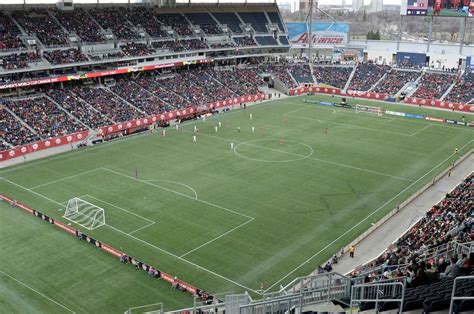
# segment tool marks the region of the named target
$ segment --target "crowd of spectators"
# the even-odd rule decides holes
[[[132,56],[144,56],[149,55],[154,53],[155,51],[145,43],[128,43],[122,46],[121,47],[121,48],[125,56],[131,57]]]
[[[180,40],[179,43],[185,50],[196,50],[207,49],[209,48],[207,44],[203,41],[199,39],[187,39],[183,40]]]
[[[184,36],[189,36],[193,35],[193,31],[192,31],[188,22],[181,14],[157,14],[156,16],[161,23],[167,26],[171,26],[174,31],[179,35]]]
[[[208,75],[215,78],[225,86],[234,92],[240,95],[252,95],[258,93],[258,87],[266,85],[261,76],[259,76],[256,68],[239,68],[231,67],[233,68],[213,69],[208,69],[207,72]]]
[[[474,72],[467,72],[457,80],[456,84],[447,96],[445,100],[457,103],[467,103],[471,102],[474,98]]]
[[[124,16],[134,25],[137,27],[142,27],[151,37],[156,38],[161,38],[170,37],[166,31],[162,29],[162,25],[157,19],[153,11],[147,8],[134,8],[125,12],[124,11]]]
[[[94,19],[106,30],[111,30],[118,39],[131,40],[138,39],[139,35],[136,30],[131,23],[128,22],[125,16],[126,9],[122,8],[110,8],[112,9],[92,10],[89,12]]]
[[[337,67],[327,66],[313,66],[313,73],[318,84],[325,84],[336,88],[343,89],[347,83],[348,80],[353,70],[353,67],[343,67],[335,66]]]
[[[25,122],[34,129],[39,136],[44,139],[63,135],[79,131],[85,129],[80,123],[61,109],[48,99],[44,97],[40,97],[36,98],[33,98],[7,102],[6,106],[11,110]]]
[[[184,50],[183,46],[180,45],[178,41],[172,40],[167,40],[165,41],[160,41],[152,42],[152,47],[158,50],[167,50],[171,51],[176,52]]]
[[[0,50],[18,49],[25,46],[24,45],[18,36],[21,33],[19,29],[9,16],[5,15],[4,13],[0,11]]]
[[[156,76],[155,73],[147,73],[140,76],[136,79],[136,83],[138,84],[148,91],[155,95],[165,103],[164,107],[159,109],[166,111],[170,111],[176,108],[178,109],[190,106],[191,104],[185,99],[181,96],[176,93],[172,90],[167,90],[164,86],[164,82],[169,78],[167,77],[161,78]]]
[[[291,76],[288,71],[288,67],[285,63],[281,63],[279,64],[263,64],[259,65],[259,71],[263,73],[271,74],[278,79],[289,88],[294,88],[298,86]]]
[[[210,43],[209,46],[214,49],[227,48],[232,48],[236,46],[237,45],[233,42],[223,42],[221,43]]]
[[[111,124],[111,121],[105,116],[99,113],[99,112],[83,101],[82,101],[74,94],[74,90],[78,91],[79,87],[71,87],[60,90],[58,89],[50,89],[45,92],[50,97],[57,103],[74,116],[91,128],[95,128],[106,125]]]
[[[30,35],[36,35],[41,42],[47,46],[58,46],[67,45],[67,35],[51,16],[50,16],[46,10],[39,10],[23,11],[15,11],[12,16],[17,20],[26,32]]]
[[[100,26],[91,18],[87,12],[82,9],[76,9],[73,11],[66,11],[58,10],[54,13],[56,17],[60,23],[66,30],[70,32],[74,32],[80,37],[83,42],[92,43],[104,42],[106,39],[102,32]]]
[[[217,24],[201,24],[199,25],[202,31],[207,35],[218,35],[222,34],[222,30],[220,28]]]
[[[308,64],[294,64],[289,66],[289,70],[294,79],[300,84],[309,83],[314,83],[312,75],[311,70]]]
[[[375,87],[372,91],[379,93],[384,93],[389,95],[393,95],[397,94],[403,86],[410,82],[414,82],[422,74],[417,71],[399,71],[392,69]]]
[[[444,199],[430,209],[422,219],[418,222],[403,236],[380,256],[369,265],[370,267],[381,266],[385,278],[406,277],[409,285],[416,286],[425,283],[424,277],[429,272],[436,272],[445,276],[453,276],[446,273],[448,265],[445,257],[437,260],[425,255],[428,250],[455,240],[461,243],[469,242],[474,240],[474,220],[473,216],[474,190],[474,174],[471,174],[452,191],[446,195]],[[461,274],[463,261],[459,261],[459,274]],[[374,276],[369,272],[368,277]],[[418,273],[419,268],[422,272]]]
[[[43,55],[45,59],[49,61],[52,65],[75,63],[88,61],[88,57],[77,49],[71,48],[69,49],[58,50],[48,51],[44,51]]]
[[[0,56],[0,65],[6,70],[14,70],[18,69],[27,68],[29,63],[40,61],[41,57],[35,52],[25,52],[23,53],[12,53],[14,54]]]
[[[250,46],[257,46],[256,41],[255,43],[254,39],[249,36],[245,36],[243,37],[235,37],[233,38],[236,44],[241,47]]]
[[[166,105],[164,101],[155,95],[151,93],[136,83],[134,81],[131,77],[127,76],[128,77],[122,77],[116,80],[115,86],[111,87],[112,91],[136,107],[150,115],[153,114],[157,114],[163,112],[163,109]]]
[[[447,90],[454,80],[456,76],[449,74],[433,72],[428,72],[423,75],[415,92],[413,96],[415,97],[427,99],[439,99]]]
[[[9,102],[0,100],[0,151],[7,149],[27,143],[39,140],[40,138],[25,126],[5,109],[4,106]]]
[[[390,67],[385,65],[379,65],[372,63],[362,63],[357,66],[356,71],[350,83],[349,89],[359,91],[368,91],[389,71]]]
[[[418,64],[414,63],[408,59],[404,59],[402,60],[395,65],[400,68],[411,69],[421,69],[424,65],[423,66]]]
[[[109,91],[103,88],[82,87],[75,90],[75,94],[85,101],[95,109],[99,111],[102,115],[115,122],[126,122],[143,116],[140,112]]]

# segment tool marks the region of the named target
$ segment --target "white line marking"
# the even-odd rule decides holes
[[[244,145],[253,146],[259,148],[278,152],[290,155],[296,156],[321,162],[336,165],[342,167],[360,171],[365,172],[371,173],[379,175],[393,178],[406,181],[413,182],[413,180],[406,178],[383,173],[367,169],[352,166],[335,162],[330,161],[314,157],[301,155],[299,154],[289,152],[271,148],[243,142],[238,142],[240,141],[224,138],[215,136],[201,133],[200,135],[225,141],[237,143],[240,145]],[[185,130],[187,132],[191,132],[186,130]]]
[[[152,223],[146,225],[142,227],[132,231],[128,233],[129,235],[138,231],[142,230],[155,224],[156,224],[156,222],[152,222]]]
[[[46,299],[50,301],[64,309],[72,313],[76,313],[75,312],[57,301],[47,296],[35,289],[21,281],[10,275],[0,270],[0,274],[1,273],[20,284],[25,287],[36,293]]]
[[[442,161],[418,179],[413,182],[392,198],[376,209],[366,217],[346,231],[337,238],[315,253],[298,266],[266,289],[265,292],[269,291],[272,288],[292,274],[328,248],[333,245],[342,238],[360,225],[368,219],[387,205],[409,189],[425,177],[443,164],[454,156],[454,154],[452,154]],[[466,147],[471,143],[474,142],[474,140],[471,140],[461,147],[460,150],[464,149]]]
[[[433,125],[426,125],[426,126],[419,130],[418,130],[408,136],[413,136],[427,129]]]
[[[80,176],[93,172],[98,171],[96,170],[101,170],[101,168],[98,168],[94,169],[86,171],[60,179],[45,183],[35,186],[29,188],[31,189],[35,189],[52,184],[60,182],[74,178]]]
[[[206,204],[210,206],[218,208],[235,214],[238,215],[245,217],[249,219],[253,219],[254,217],[249,216],[245,214],[229,209],[222,206],[205,201],[200,199],[196,199],[188,195],[160,186],[144,180],[138,179],[134,177],[115,171],[107,168],[101,168],[112,173],[137,181],[141,182],[148,185],[153,186],[172,193],[191,199],[198,202]]]
[[[287,112],[282,114],[283,115],[288,115],[292,113],[297,112],[308,109],[308,108],[312,108],[309,106],[303,106],[305,107],[301,108]]]
[[[163,180],[144,180],[142,181],[151,182],[166,182],[173,183],[184,186],[185,187],[191,190],[194,194],[196,200],[198,199],[198,195],[195,189],[186,184],[177,181]]]
[[[203,247],[223,237],[239,228],[240,228],[249,223],[253,221],[255,219],[251,219],[233,228],[209,241],[187,252],[180,256],[181,258]]]
[[[156,249],[157,250],[167,254],[178,259],[182,261],[205,271],[220,278],[239,286],[252,292],[257,293],[256,291],[250,288],[236,282],[226,277],[212,271],[197,264],[176,255],[172,253],[141,239],[136,237],[121,230],[112,226],[106,224],[104,225],[116,231],[134,239]],[[26,187],[22,186],[3,177],[0,177],[0,179],[4,180],[22,189],[29,191],[34,194],[38,196],[48,200],[56,204],[63,206],[60,202],[54,200],[46,196],[32,190]],[[208,203],[201,200],[197,200],[201,202]],[[187,197],[193,199],[192,197],[184,195]],[[253,217],[247,216],[249,218],[254,219]],[[136,180],[141,181],[132,177],[130,177]],[[217,204],[212,206],[218,206]],[[245,216],[247,215],[241,214],[239,214]],[[154,185],[149,183],[147,184]],[[237,212],[234,213],[238,214]]]
[[[135,216],[145,220],[151,223],[155,223],[156,221],[151,220],[145,217],[128,210],[115,205],[111,203],[107,202],[103,200],[90,195],[85,195],[90,198],[91,198],[108,205],[120,210],[128,213]]]
[[[63,206],[66,206],[69,201],[70,200],[67,200],[61,203]],[[86,194],[85,195],[77,196],[77,198],[83,198],[90,195]]]
[[[117,228],[113,227],[109,225],[104,225],[116,231],[134,239],[137,241],[147,245],[157,250],[167,254],[173,257],[191,265],[197,267],[195,268],[201,269],[209,273],[218,277],[234,284],[250,291],[257,293],[257,291],[245,286],[226,277],[212,271],[199,265],[192,262],[172,253],[152,244],[146,241],[136,237],[134,235],[128,234],[121,230]]]

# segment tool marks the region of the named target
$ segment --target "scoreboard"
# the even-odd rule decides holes
[[[408,0],[407,7],[406,15],[425,16],[428,14],[428,10],[429,0]]]
[[[401,7],[401,15],[416,16],[431,16],[454,17],[474,17],[474,0],[402,0]]]

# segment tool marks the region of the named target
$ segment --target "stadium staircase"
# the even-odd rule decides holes
[[[37,132],[29,125],[22,119],[6,106],[3,106],[4,111],[5,110],[11,115],[18,121],[26,128],[31,132],[34,134],[39,136]]]
[[[370,92],[377,86],[378,86],[378,84],[384,80],[388,74],[388,72],[386,72],[375,84],[371,86],[371,88],[367,91]]]
[[[356,66],[354,66],[353,70],[350,75],[343,89],[343,93],[346,93],[355,74],[357,70],[357,66],[358,68],[357,64]]]
[[[441,96],[439,100],[441,101],[445,101],[443,100],[448,96],[451,91],[455,86],[457,84],[457,80],[454,80],[453,82],[448,88],[445,93]]]
[[[75,116],[70,112],[64,108],[52,98],[46,95],[42,96],[45,98],[46,98],[54,104],[56,105],[56,107],[65,113],[73,119],[83,126],[88,129],[90,129],[91,128],[82,121]]]
[[[410,97],[415,93],[419,86],[419,83],[422,78],[424,75],[423,71],[414,83],[408,83],[408,86],[405,88],[410,88],[410,86],[412,86],[414,87],[410,89],[412,90],[408,90],[407,94],[406,92],[406,97]],[[402,89],[401,92],[406,91],[406,89]]]

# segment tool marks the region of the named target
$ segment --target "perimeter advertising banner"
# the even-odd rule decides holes
[[[314,45],[344,45],[348,43],[349,25],[346,23],[317,22],[312,24],[312,40]],[[309,28],[307,24],[303,22],[292,22],[287,24],[289,34],[290,44],[294,46],[306,46],[309,42]]]

